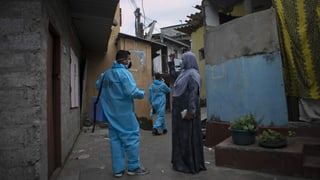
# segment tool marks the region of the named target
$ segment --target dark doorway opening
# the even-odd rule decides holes
[[[48,137],[47,141],[48,145],[48,175],[49,179],[54,179],[56,172],[60,169],[61,165],[61,130],[60,99],[60,54],[60,38],[57,32],[52,25],[49,25],[48,41],[47,50],[48,54],[47,59],[47,133]]]

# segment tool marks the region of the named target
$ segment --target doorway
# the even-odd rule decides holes
[[[54,179],[55,173],[56,175],[60,166],[61,168],[61,129],[60,100],[60,55],[60,38],[57,32],[52,25],[49,25],[48,41],[47,50],[48,54],[47,59],[47,128],[48,160],[48,175],[49,179]]]

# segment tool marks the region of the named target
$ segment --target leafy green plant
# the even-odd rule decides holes
[[[257,124],[256,119],[254,115],[250,113],[250,114],[245,115],[240,117],[232,122],[231,123],[229,127],[229,130],[240,130],[251,131],[255,131],[257,126]]]
[[[264,143],[268,142],[269,143],[277,143],[282,142],[286,140],[286,136],[285,136],[278,132],[270,129],[266,129],[268,130],[263,130],[260,136],[259,141]]]
[[[292,137],[296,136],[296,132],[294,131],[289,130],[288,133],[288,137]]]

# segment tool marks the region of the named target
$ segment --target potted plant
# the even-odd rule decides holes
[[[285,147],[287,144],[287,140],[286,136],[285,136],[279,132],[269,129],[265,129],[267,130],[263,130],[261,134],[259,136],[259,145],[263,147],[270,148],[278,148]]]
[[[250,114],[245,115],[240,117],[232,122],[231,123],[229,127],[230,132],[231,132],[232,139],[234,144],[239,145],[249,145],[255,143],[255,139],[257,124],[256,119],[254,115],[250,113]]]

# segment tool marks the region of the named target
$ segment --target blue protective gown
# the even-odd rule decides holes
[[[155,110],[156,112],[156,119],[153,125],[153,128],[158,129],[167,129],[166,123],[165,120],[165,115],[166,97],[166,93],[168,93],[172,90],[163,82],[158,80],[154,80],[152,84],[149,87],[149,102]]]
[[[144,90],[139,90],[136,85],[136,83],[131,73],[126,69],[124,65],[120,64],[115,60],[112,68],[102,73],[100,79],[96,81],[96,88],[100,88],[100,83],[103,83],[101,92],[100,99],[104,114],[108,120],[112,162],[112,167],[115,174],[125,170],[125,157],[127,157],[128,165],[128,170],[134,170],[140,167],[140,163],[139,144],[140,140],[139,133],[140,127],[137,119],[135,115],[134,103],[134,99],[142,99],[145,94]]]

